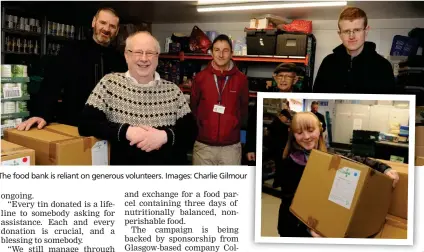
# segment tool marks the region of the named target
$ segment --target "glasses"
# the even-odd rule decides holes
[[[295,76],[287,75],[277,75],[276,78],[278,80],[283,80],[285,79],[292,80],[296,77]]]
[[[347,30],[339,31],[339,35],[340,34],[347,37],[351,35],[351,34],[355,35],[365,30],[365,28],[358,28],[351,30]]]
[[[152,51],[137,51],[127,50],[128,54],[129,53],[134,57],[140,58],[144,56],[142,55],[146,55],[146,57],[150,59],[158,55],[158,52]]]

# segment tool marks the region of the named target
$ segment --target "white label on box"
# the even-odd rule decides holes
[[[1,162],[1,165],[4,166],[30,166],[30,156],[24,156],[26,157],[22,157],[10,160],[4,161]]]
[[[361,130],[362,128],[362,119],[354,119],[353,126],[353,130]]]
[[[333,202],[348,209],[350,209],[354,195],[356,191],[358,182],[360,177],[360,171],[358,170],[346,167],[342,167],[344,168],[339,169],[336,174],[334,180],[332,188],[328,199]]]
[[[99,141],[95,143],[95,144],[92,148],[92,165],[108,165],[108,145],[107,141],[103,140],[104,141]]]

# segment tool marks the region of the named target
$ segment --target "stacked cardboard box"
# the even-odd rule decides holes
[[[388,176],[376,171],[365,165],[343,157],[314,150],[312,151],[290,208],[291,212],[301,220],[310,228],[322,236],[326,237],[343,238],[341,237],[360,238],[372,237],[380,232],[385,223],[385,218],[388,212],[390,206],[392,193],[392,181]]]
[[[416,166],[423,166],[424,164],[424,126],[417,126],[415,129],[416,133],[415,131],[416,138],[415,136],[415,146]]]
[[[20,166],[35,165],[35,151],[31,149],[3,140],[1,140],[1,165],[4,166]]]
[[[6,130],[4,133],[4,138],[8,141],[24,146],[31,149],[35,150],[36,164],[39,165],[109,165],[109,147],[107,141],[100,140],[93,137],[82,137],[78,134],[78,130],[76,127],[60,124],[52,124],[41,130],[34,128],[28,131],[19,131],[14,129]]]
[[[381,231],[381,236],[375,238],[392,239],[406,239],[407,237],[408,201],[408,165],[406,164],[396,162],[392,162],[384,160],[378,160],[381,162],[385,163],[397,171],[399,175],[399,181],[394,189],[388,214],[386,217],[385,225]]]

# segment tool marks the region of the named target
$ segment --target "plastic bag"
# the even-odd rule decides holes
[[[199,53],[205,53],[209,50],[212,43],[208,37],[199,27],[195,26],[194,25],[190,38],[190,49],[192,52]]]

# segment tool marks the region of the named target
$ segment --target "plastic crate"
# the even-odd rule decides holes
[[[390,53],[391,56],[409,56],[416,55],[417,53],[418,47],[419,45],[418,40],[408,37],[399,35],[395,35],[393,39],[392,47]]]

